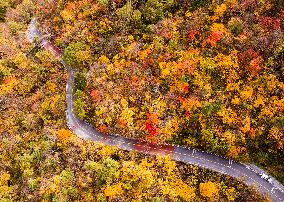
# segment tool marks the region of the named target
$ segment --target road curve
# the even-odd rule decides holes
[[[72,92],[73,90],[75,69],[66,65],[62,58],[63,58],[62,51],[44,37],[37,28],[37,24],[36,19],[33,19],[30,24],[27,31],[27,38],[32,43],[37,39],[42,47],[51,52],[55,56],[61,59],[61,63],[67,70],[68,74],[66,88],[66,101],[67,105],[66,116],[67,123],[70,130],[83,139],[92,140],[106,144],[106,145],[115,146],[121,149],[129,151],[135,151],[153,155],[169,155],[174,160],[196,165],[205,168],[213,170],[218,172],[238,179],[242,179],[245,184],[249,186],[253,186],[261,193],[265,195],[273,201],[278,202],[284,201],[284,186],[267,174],[261,169],[253,165],[236,162],[232,160],[196,149],[165,144],[158,145],[140,141],[136,139],[126,138],[118,135],[108,134],[104,134],[98,131],[88,123],[78,118],[73,111],[73,96]]]

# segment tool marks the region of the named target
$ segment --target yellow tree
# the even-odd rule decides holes
[[[219,185],[216,183],[209,181],[208,182],[202,183],[200,183],[199,188],[201,195],[208,198],[213,199],[213,197],[216,198],[219,196]]]

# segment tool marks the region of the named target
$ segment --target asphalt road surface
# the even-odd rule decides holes
[[[32,43],[36,39],[41,46],[51,52],[55,56],[61,59],[61,63],[67,69],[68,75],[66,87],[66,104],[67,102],[66,119],[70,130],[83,139],[97,141],[111,146],[115,146],[121,149],[129,151],[135,151],[153,155],[169,155],[174,160],[196,165],[205,168],[210,169],[235,178],[243,180],[244,183],[249,186],[253,186],[261,193],[269,197],[272,201],[279,202],[284,201],[284,187],[277,181],[266,173],[261,169],[253,165],[245,164],[241,163],[213,154],[201,151],[196,149],[164,144],[162,145],[158,145],[140,141],[135,139],[126,138],[118,135],[108,134],[104,134],[98,131],[86,122],[78,118],[73,111],[73,96],[72,92],[74,83],[75,68],[68,67],[63,60],[62,52],[42,35],[38,29],[36,19],[33,19],[30,24],[27,31],[27,38]]]

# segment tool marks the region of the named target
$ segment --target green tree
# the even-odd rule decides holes
[[[79,68],[86,67],[88,63],[91,59],[92,58],[90,48],[89,46],[82,42],[71,42],[64,50],[64,59],[68,65],[73,66]]]
[[[85,76],[83,72],[80,71],[76,73],[75,78],[75,89],[73,90],[79,90],[83,91],[85,89],[86,85],[86,80]]]
[[[99,184],[99,186],[103,184],[111,184],[113,180],[119,176],[119,170],[118,172],[119,164],[119,163],[111,158],[104,159],[102,163],[98,163],[93,161],[91,161],[88,163],[87,164],[87,169],[93,173],[98,180]]]
[[[157,0],[148,0],[146,4],[143,12],[143,16],[146,21],[153,24],[156,23],[164,17],[163,7],[163,3],[161,1]]]
[[[82,92],[81,90],[77,90],[75,94],[74,95],[75,100],[74,101],[74,110],[76,114],[80,119],[84,119],[86,115],[85,106],[85,101],[84,103],[83,98]]]

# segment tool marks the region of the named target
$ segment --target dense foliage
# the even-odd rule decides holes
[[[284,138],[283,134],[284,120],[284,96],[283,23],[284,15],[283,0],[257,0],[193,1],[166,1],[156,0],[140,1],[136,0],[130,1],[123,0],[109,1],[78,0],[59,2],[59,9],[55,12],[47,12],[51,19],[42,17],[58,46],[65,47],[64,55],[67,63],[80,69],[77,80],[80,83],[86,83],[75,91],[77,99],[75,104],[78,115],[104,132],[114,133],[158,143],[167,142],[195,147],[244,161],[251,161],[265,167],[283,182]]]
[[[241,201],[265,201],[260,196],[242,183],[226,176],[190,165],[172,161],[167,158],[148,156],[132,152],[126,152],[89,141],[83,141],[67,129],[65,117],[65,95],[66,73],[64,69],[47,51],[41,50],[26,41],[26,33],[27,25],[36,11],[45,11],[42,7],[47,2],[24,0],[22,1],[5,1],[5,23],[0,23],[0,201],[94,201],[198,201],[202,200]],[[77,96],[80,92],[83,94],[87,84],[83,73],[78,73],[76,82]],[[88,45],[81,47],[80,43],[72,42],[69,47],[78,47],[78,52],[87,50]],[[88,65],[79,53],[80,60],[72,60],[72,52],[69,62]],[[66,48],[66,52],[71,49]],[[48,11],[52,10],[52,6]]]

